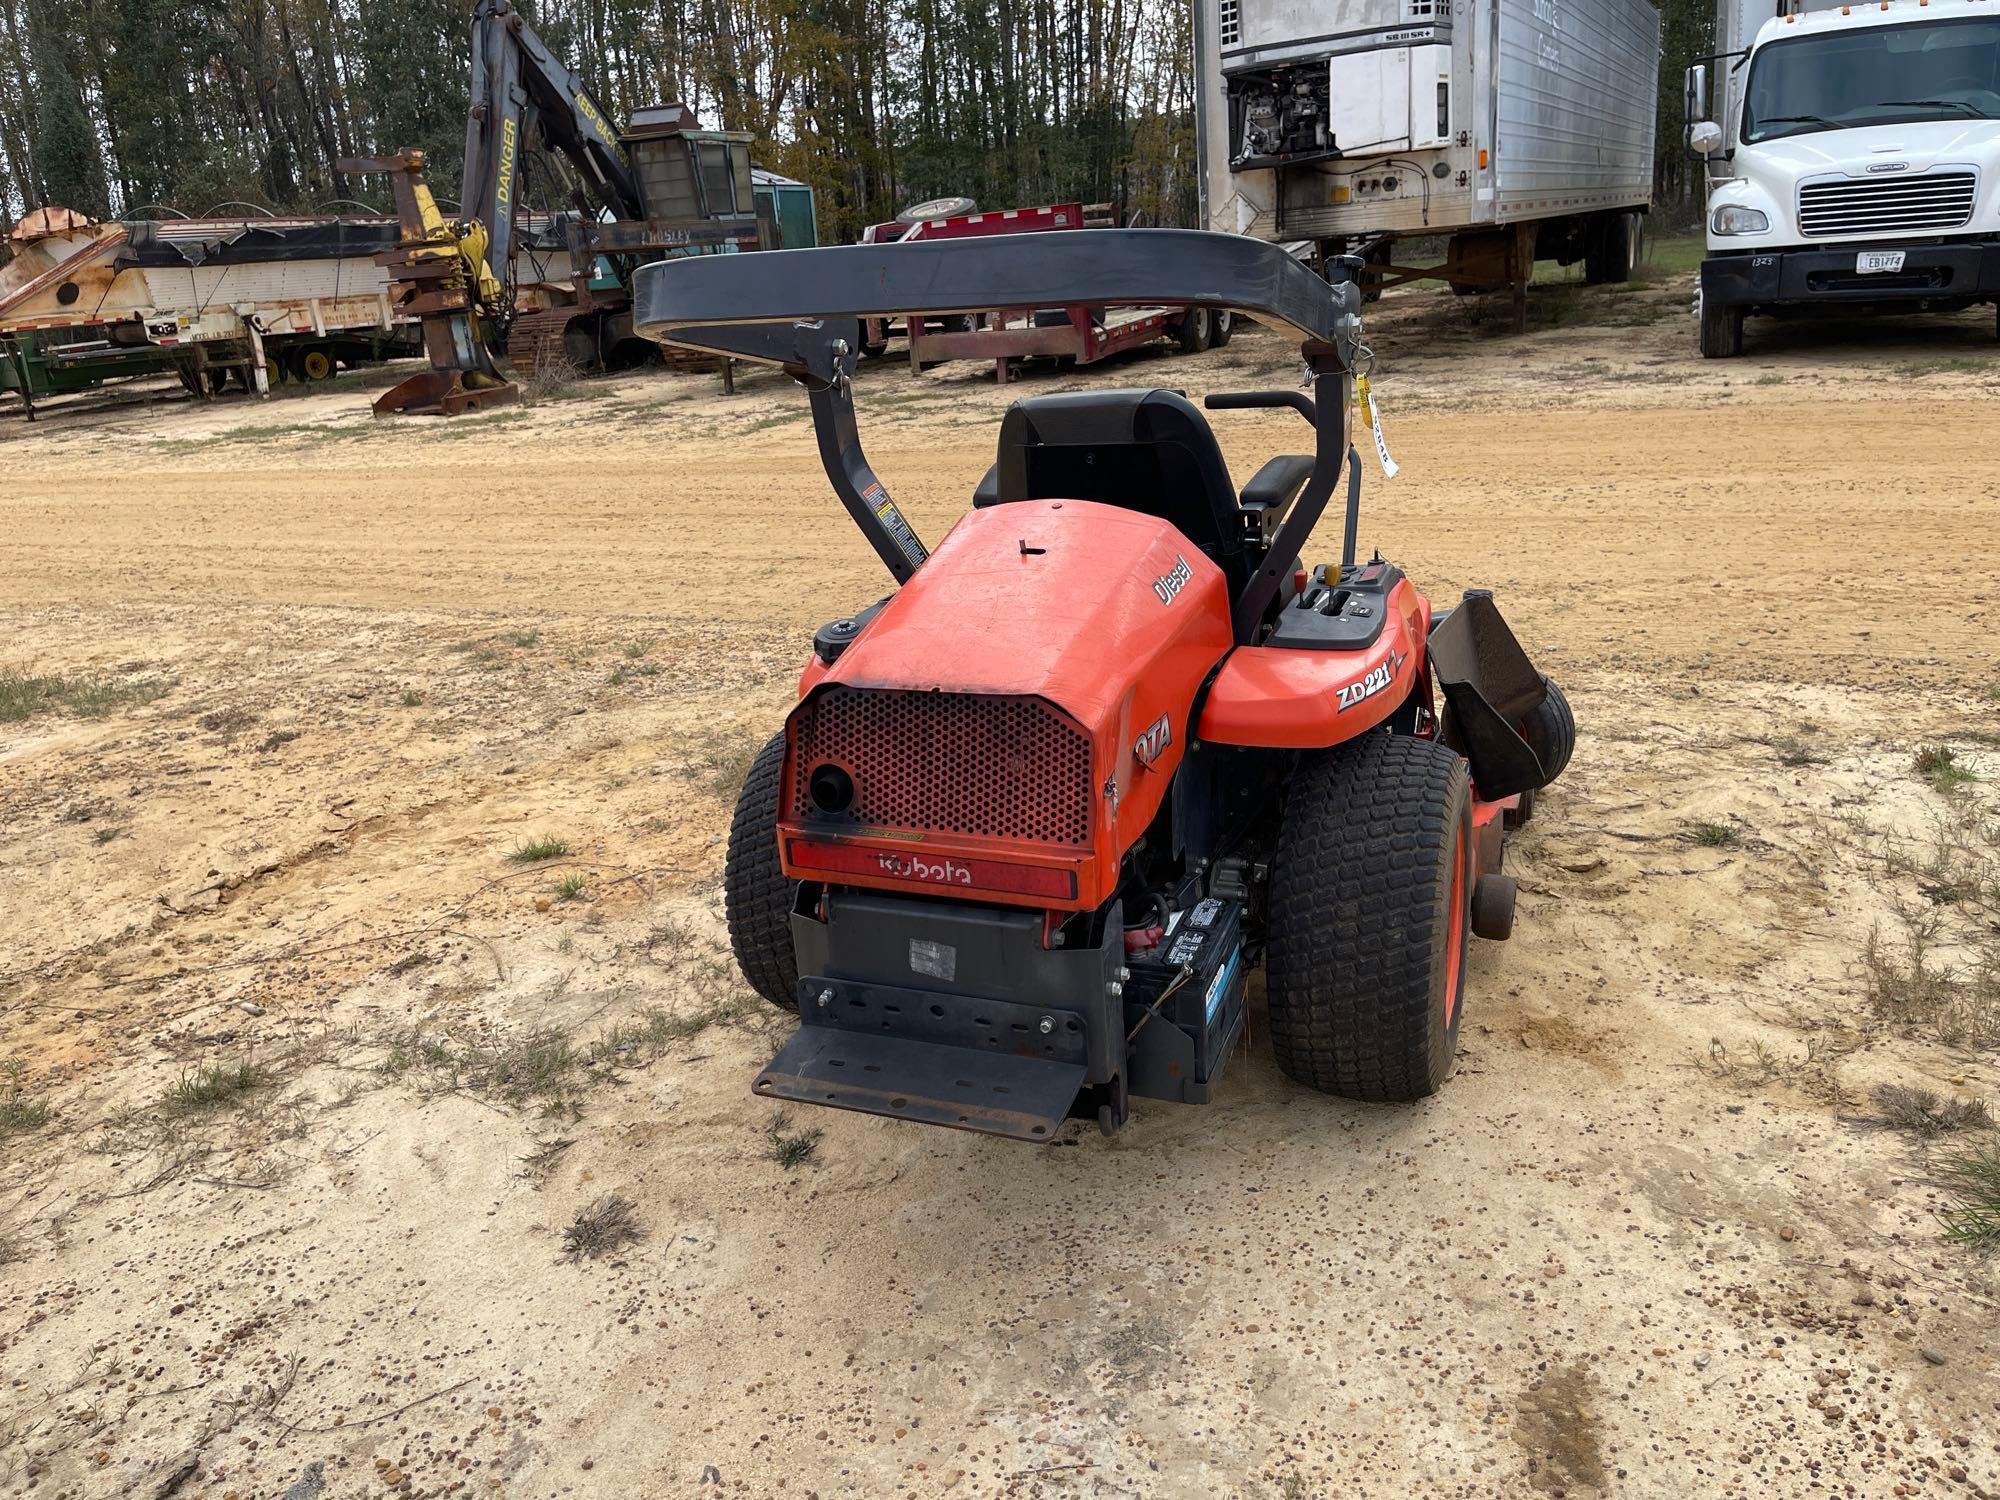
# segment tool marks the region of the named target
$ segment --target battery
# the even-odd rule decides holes
[[[1140,1095],[1203,1103],[1242,1027],[1245,981],[1241,934],[1242,910],[1238,902],[1204,897],[1172,916],[1162,939],[1152,948],[1128,953],[1124,996],[1128,1032],[1134,1032],[1130,1050],[1130,1089]]]

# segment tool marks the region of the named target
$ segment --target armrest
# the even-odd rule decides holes
[[[1001,495],[998,465],[994,464],[989,467],[975,488],[972,502],[976,508],[983,508],[1001,503]]]
[[[1299,455],[1273,457],[1263,465],[1241,490],[1240,505],[1245,512],[1257,518],[1257,524],[1267,536],[1283,512],[1299,494],[1312,472],[1314,461],[1311,457]]]

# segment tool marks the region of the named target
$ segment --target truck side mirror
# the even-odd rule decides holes
[[[1698,63],[1690,66],[1685,74],[1684,102],[1684,119],[1690,124],[1708,119],[1708,76],[1706,64]]]
[[[1723,144],[1723,133],[1721,127],[1713,121],[1701,120],[1689,126],[1688,143],[1691,150],[1706,158]]]

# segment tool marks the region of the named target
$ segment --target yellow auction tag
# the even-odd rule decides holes
[[[1389,454],[1382,429],[1379,409],[1372,397],[1370,382],[1366,373],[1356,376],[1355,391],[1361,416],[1371,432],[1384,478],[1392,478],[1399,472],[1399,467]]]

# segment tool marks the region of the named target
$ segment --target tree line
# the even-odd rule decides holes
[[[1189,225],[1197,216],[1192,15],[1186,0],[521,0],[538,31],[585,76],[615,119],[644,104],[686,101],[708,125],[753,131],[758,162],[816,188],[823,240],[843,241],[916,199],[964,194],[991,208],[1072,199],[1114,203],[1120,220]],[[341,158],[417,146],[428,152],[439,196],[456,199],[468,89],[470,0],[0,0],[0,212],[55,203],[100,215],[146,216],[166,207],[197,215],[238,203],[291,212],[386,203],[381,183],[342,175]],[[1687,195],[1679,157],[1681,68],[1707,49],[1712,23],[1704,0],[1665,0],[1667,50],[1662,59],[1660,175],[1670,197]],[[559,182],[531,174],[524,199],[537,208],[569,206]]]

